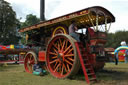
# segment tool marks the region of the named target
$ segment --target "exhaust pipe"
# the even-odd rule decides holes
[[[40,17],[41,21],[45,21],[45,0],[40,0]]]

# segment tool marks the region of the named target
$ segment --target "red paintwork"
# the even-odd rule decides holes
[[[88,28],[89,35],[92,37],[93,35],[94,37],[94,30],[92,28]]]
[[[91,51],[90,48],[90,46],[98,46],[98,47],[95,48],[96,53],[97,52],[102,51],[100,52],[104,52],[104,46],[107,41],[106,38],[107,35],[105,33],[101,32],[94,32],[91,28],[90,30],[88,29],[89,34],[90,38],[90,43],[87,43],[87,47],[86,45],[87,49],[87,52],[88,50],[87,54],[89,57],[89,59],[94,68],[98,68],[102,67],[102,65],[106,62],[102,61],[104,62],[97,62],[96,59],[96,54],[90,54],[89,51]],[[102,45],[100,46],[98,45]]]
[[[24,64],[24,55],[20,55],[19,58],[19,64]]]
[[[48,46],[47,49],[48,47],[47,51],[48,49],[46,56],[48,57],[46,59],[47,63],[46,61],[47,65],[47,66],[49,70],[52,75],[58,78],[63,78],[70,74],[73,68],[74,63],[73,61],[72,64],[73,64],[71,67],[70,65],[70,70],[67,72],[61,74],[61,73],[53,70],[55,70],[54,66],[56,65],[50,64],[51,60],[51,58],[54,56],[51,56],[50,51],[51,53],[51,48],[55,47],[54,46],[54,42],[55,44],[57,40],[58,42],[60,38],[60,41],[62,39],[63,40],[64,39],[65,41],[66,39],[69,44],[67,47],[71,45],[71,46],[70,50],[72,47],[73,49],[72,44],[66,37],[62,36],[56,36],[58,37],[54,38]],[[61,56],[61,54],[62,54],[61,58],[62,56],[63,62],[59,59],[58,58],[58,62],[61,66],[62,65],[63,68],[67,67],[66,68],[68,67],[66,66],[64,67],[62,63],[65,62],[66,64],[64,57],[63,58],[63,54],[65,50],[64,48],[63,50],[56,48],[59,50],[57,50]],[[74,59],[74,56],[71,58]],[[66,56],[67,51],[65,54]]]
[[[0,46],[0,50],[4,50],[11,49],[10,46],[10,45],[5,46],[1,45]]]
[[[24,65],[26,72],[31,73],[32,73],[33,69],[32,70],[34,63],[35,65],[35,60],[33,55],[30,53],[28,54],[27,54],[25,59],[24,60]]]
[[[120,61],[124,61],[125,60],[125,56],[123,55],[118,55],[118,60]],[[125,54],[125,49],[123,50],[118,51],[121,52],[123,54]]]
[[[82,68],[85,78],[87,83],[90,84],[90,80],[88,75],[91,74],[90,76],[92,76],[92,79],[93,77],[96,82],[96,76],[94,72],[93,68],[89,59],[90,56],[87,55],[86,51],[85,51],[83,46],[82,43],[75,42],[75,46],[76,46],[79,57]],[[88,70],[88,73],[86,69],[89,69],[91,70]],[[83,53],[81,53],[81,51],[82,49]],[[84,63],[84,61],[85,61],[85,62]]]
[[[38,60],[43,62],[47,61],[45,59],[45,51],[39,51],[39,55]]]

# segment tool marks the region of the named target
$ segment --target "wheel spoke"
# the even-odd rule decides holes
[[[70,71],[69,65],[67,64],[68,71]]]
[[[75,54],[69,54],[65,55],[65,57],[75,56],[73,55]]]
[[[65,50],[67,48],[68,42],[66,39]]]
[[[56,53],[50,52],[48,53],[52,55],[58,55]]]
[[[57,52],[57,51],[54,47],[53,49],[56,54]]]
[[[64,52],[64,53],[68,51],[67,50],[73,45],[70,45]]]
[[[32,54],[31,56],[30,54],[30,60],[34,59],[33,58]]]
[[[60,60],[58,59],[56,59],[50,62],[49,63],[51,64],[56,62]]]
[[[63,42],[63,44],[61,50],[64,50],[65,43],[65,39]]]
[[[62,68],[61,75],[63,75],[64,65],[63,63]]]
[[[59,68],[59,72],[61,75],[62,70],[61,69],[61,65],[63,64],[60,64]]]
[[[72,66],[73,64],[71,62],[66,59],[65,58],[65,62],[66,62]]]
[[[50,57],[53,59],[57,58],[57,56],[52,56],[54,57]]]
[[[54,72],[57,70],[60,65],[60,62],[55,69]]]
[[[66,72],[68,72],[68,71],[64,63],[63,64],[63,65],[65,69]]]
[[[30,64],[34,64],[34,60],[30,60]]]
[[[62,42],[59,38],[60,45],[60,49],[62,46]]]
[[[53,46],[57,49],[59,48],[53,43]]]
[[[54,66],[54,68],[57,66],[58,62],[56,62]]]
[[[30,54],[27,59],[28,59],[29,62],[30,60]]]
[[[30,54],[28,54],[28,61],[32,61],[31,60],[33,56]]]
[[[66,59],[68,59],[74,62],[74,59],[73,59],[69,57]]]
[[[72,50],[73,52],[73,48],[72,48],[66,53],[69,54]]]
[[[58,51],[60,51],[60,46],[58,42]]]

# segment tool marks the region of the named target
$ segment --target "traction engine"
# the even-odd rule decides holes
[[[25,57],[24,64],[26,72],[31,73],[33,72],[33,66],[35,62],[39,62],[41,65],[43,69],[47,69],[51,74],[52,75],[57,78],[66,78],[76,74],[79,70],[79,69],[83,70],[84,75],[87,82],[88,84],[92,80],[96,81],[96,76],[94,70],[98,70],[103,68],[106,60],[104,46],[107,41],[107,34],[110,28],[112,22],[115,22],[115,18],[109,11],[102,7],[96,6],[88,8],[75,12],[62,16],[49,20],[45,21],[35,25],[18,30],[20,31],[18,32],[34,31],[34,34],[28,34],[29,36],[29,40],[33,40],[33,42],[39,42],[34,44],[36,46],[32,47],[38,49],[38,51],[31,51],[27,53]],[[75,21],[80,31],[83,31],[80,33],[80,42],[79,42],[74,38],[70,36],[68,32],[68,28],[71,23],[72,20]]]

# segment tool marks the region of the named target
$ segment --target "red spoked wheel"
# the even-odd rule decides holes
[[[33,71],[33,66],[35,63],[36,62],[37,62],[36,56],[37,57],[35,53],[35,52],[30,51],[30,52],[27,53],[25,57],[24,62],[25,71],[29,73],[32,73]]]
[[[46,61],[47,67],[50,73],[55,77],[59,78],[63,78],[70,77],[72,75],[76,74],[78,72],[80,65],[79,59],[77,53],[76,48],[74,42],[76,42],[76,40],[75,40],[71,37],[69,35],[59,34],[57,35],[50,40],[47,48],[46,57]]]

